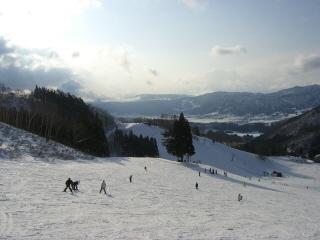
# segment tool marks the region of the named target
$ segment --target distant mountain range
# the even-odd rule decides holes
[[[275,155],[290,154],[308,157],[313,157],[320,154],[320,106],[319,106],[296,117],[280,122],[276,124],[264,134],[259,137],[255,139],[248,145],[246,150],[257,153],[268,155]]]
[[[295,87],[271,93],[230,92],[215,92],[197,96],[192,96],[168,94],[163,95],[159,94],[155,95],[150,94],[137,96],[134,101],[119,102],[109,102],[97,101],[92,104],[108,110],[112,114],[119,116],[158,116],[161,114],[176,114],[183,112],[188,115],[199,115],[222,114],[227,114],[239,116],[250,115],[257,115],[261,114],[270,115],[278,113],[291,114],[299,111],[313,108],[320,105],[320,85],[311,85],[302,87]]]

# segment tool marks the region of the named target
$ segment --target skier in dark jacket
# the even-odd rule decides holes
[[[130,183],[132,183],[132,179],[133,175],[130,175],[129,179]]]
[[[81,181],[76,181],[71,183],[72,189],[73,190],[78,191],[78,185],[80,182]]]
[[[73,182],[69,177],[68,180],[65,182],[66,186],[64,190],[65,193],[68,188],[72,194],[72,192],[73,192],[70,186],[71,186]]]
[[[195,186],[198,191],[198,183],[196,182]]]

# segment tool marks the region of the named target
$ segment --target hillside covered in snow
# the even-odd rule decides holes
[[[281,239],[288,240],[301,239],[318,240],[320,236],[320,202],[319,165],[298,159],[278,158],[259,159],[255,155],[239,151],[203,138],[193,139],[197,153],[192,159],[200,160],[202,164],[178,163],[160,146],[161,129],[141,124],[130,124],[121,126],[125,129],[157,138],[161,158],[89,158],[71,149],[1,123],[0,130],[0,239],[34,240],[39,239],[90,239],[175,239],[238,240]],[[75,180],[80,180],[79,191],[72,194],[63,192],[68,176]],[[261,176],[261,172],[274,169],[283,172],[285,178],[267,177]],[[104,178],[107,184],[107,195],[99,194],[100,184]],[[219,173],[214,175],[204,171],[212,167]],[[243,196],[243,200],[239,202],[236,198],[240,192]],[[129,175],[133,175],[133,182],[129,183]],[[223,176],[222,171],[228,171],[228,176]],[[61,153],[71,157],[59,157]],[[200,189],[194,189],[197,181]]]
[[[193,136],[193,142],[196,154],[192,157],[191,161],[199,161],[204,164],[238,175],[246,177],[259,177],[264,175],[264,172],[268,172],[277,171],[286,172],[286,174],[294,174],[288,166],[281,161],[279,161],[279,157],[264,157],[254,154],[238,150],[217,142],[211,140],[203,137]],[[120,124],[120,128],[126,131],[132,131],[134,134],[139,135],[152,137],[157,140],[160,157],[172,160],[176,160],[176,157],[168,154],[165,148],[162,144],[163,138],[162,134],[164,130],[155,126],[150,126],[140,123]],[[290,159],[294,161],[300,161],[304,162],[306,160],[291,157]]]

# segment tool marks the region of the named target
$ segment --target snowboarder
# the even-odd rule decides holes
[[[73,192],[70,186],[73,182],[69,177],[68,180],[65,182],[66,186],[64,190],[65,193],[68,188],[72,194],[72,192]]]
[[[71,183],[72,190],[77,190],[78,192],[78,184],[80,184],[80,181],[76,181]]]
[[[198,183],[196,182],[195,186],[198,191]]]
[[[130,183],[132,183],[132,179],[133,175],[130,175],[129,179]]]
[[[101,184],[100,195],[102,191],[102,189],[107,196],[106,187],[106,183],[104,179]]]
[[[240,201],[244,198],[243,197],[239,192],[238,197],[238,201]]]

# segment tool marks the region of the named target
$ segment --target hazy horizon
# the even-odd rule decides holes
[[[121,99],[142,94],[177,94],[198,95],[210,92],[222,91],[229,92],[257,92],[266,93],[296,86],[303,86],[320,83],[320,30],[320,1],[279,0],[265,1],[243,0],[239,1],[205,0],[72,0],[65,1],[33,0],[22,1],[14,0],[8,1],[0,0],[0,82],[12,88],[33,89],[36,84],[71,92],[88,99],[95,98]]]

